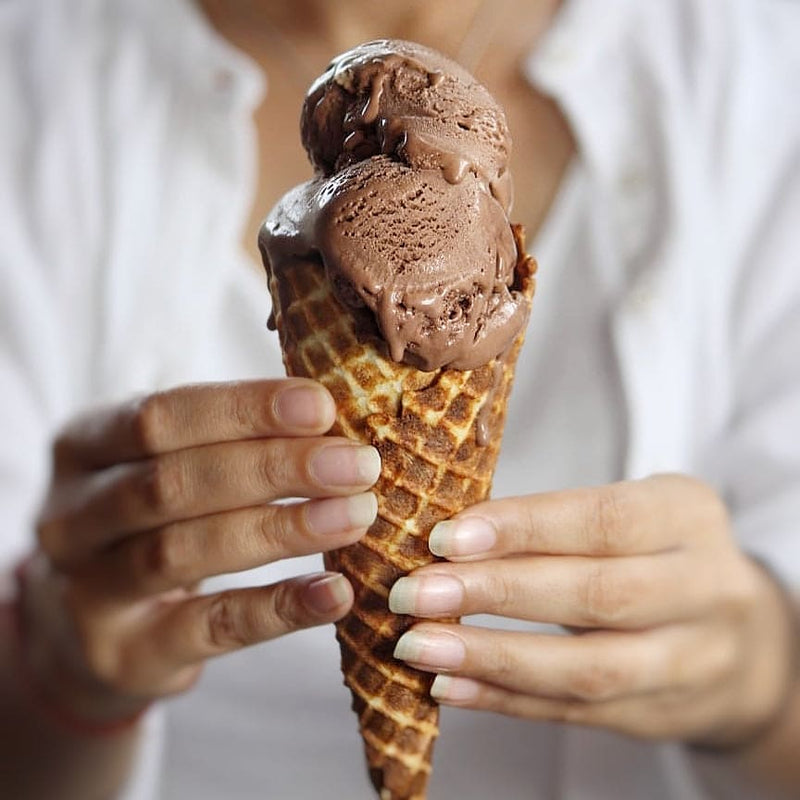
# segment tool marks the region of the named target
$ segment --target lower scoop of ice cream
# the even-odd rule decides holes
[[[380,155],[348,166],[330,178],[313,180],[292,191],[268,218],[260,238],[273,269],[281,269],[288,256],[318,253],[341,303],[355,312],[369,310],[391,357],[428,372],[444,366],[470,370],[502,353],[526,323],[529,304],[514,283],[514,268],[517,258],[516,246],[505,212],[473,176],[452,185],[445,180],[439,169],[417,170]]]

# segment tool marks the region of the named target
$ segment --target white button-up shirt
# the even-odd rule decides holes
[[[541,262],[540,289],[510,408],[507,439],[496,479],[496,494],[514,494],[672,469],[711,480],[727,500],[742,547],[763,557],[794,585],[800,584],[800,91],[798,8],[789,2],[757,0],[570,0],[526,67],[530,80],[557,99],[572,125],[580,152],[532,249]],[[89,404],[186,381],[282,374],[276,337],[262,330],[268,311],[265,285],[246,264],[238,246],[256,175],[252,111],[265,87],[255,67],[214,33],[188,0],[8,0],[0,5],[0,500],[3,511],[0,558],[7,565],[31,545],[31,518],[47,475],[47,443],[60,422]],[[125,796],[132,799],[170,798],[371,798],[353,716],[338,671],[338,651],[330,629],[308,631],[213,662],[196,688],[151,718],[147,745]],[[563,728],[445,708],[430,797],[599,800],[761,797],[719,763],[692,758],[678,745],[638,742],[600,731]],[[213,582],[210,587],[270,580],[319,566],[308,558]]]

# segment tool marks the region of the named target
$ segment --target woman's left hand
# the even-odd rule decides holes
[[[791,682],[792,624],[782,593],[765,571],[737,547],[723,503],[708,485],[681,475],[659,475],[640,481],[484,502],[433,529],[430,550],[449,559],[418,570],[394,584],[389,600],[391,611],[429,618],[485,613],[564,626],[576,635],[544,634],[429,622],[418,623],[400,639],[394,655],[421,669],[439,673],[431,692],[441,703],[542,720],[598,726],[640,737],[680,739],[718,747],[749,740],[778,715]]]

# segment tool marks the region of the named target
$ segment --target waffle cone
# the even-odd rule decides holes
[[[353,585],[356,600],[352,611],[336,625],[345,683],[351,689],[353,710],[357,712],[371,779],[382,800],[424,800],[431,766],[433,744],[438,732],[438,706],[429,693],[433,677],[392,658],[397,638],[416,621],[413,617],[391,614],[387,602],[389,590],[398,577],[435,560],[427,545],[432,526],[488,496],[499,450],[515,363],[524,336],[521,332],[504,356],[472,370],[442,369],[428,373],[390,359],[370,313],[345,309],[335,296],[319,259],[298,259],[277,278],[268,267],[275,325],[279,332],[286,373],[316,379],[327,387],[337,403],[338,414],[333,433],[374,445],[382,457],[382,471],[374,490],[378,500],[378,518],[360,542],[326,555],[327,567],[344,573]],[[522,229],[514,225],[518,253],[515,288],[532,298],[536,261],[525,255]]]

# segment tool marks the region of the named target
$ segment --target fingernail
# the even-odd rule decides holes
[[[350,597],[350,591],[347,580],[339,573],[331,573],[320,576],[307,585],[305,592],[305,600],[311,609],[320,614],[327,614],[349,601]]]
[[[445,521],[436,524],[429,535],[429,548],[433,554],[443,557],[473,556],[488,552],[495,546],[497,539],[496,531],[492,523],[485,519],[478,517],[467,517],[462,519]]]
[[[313,456],[310,467],[313,476],[321,485],[336,486],[351,486],[372,485],[379,478],[381,466],[380,457],[375,447],[352,445],[325,446]]]
[[[403,634],[397,642],[394,652],[395,658],[416,664],[441,669],[454,669],[461,666],[466,656],[466,651],[463,641],[453,634],[422,632],[411,630]]]
[[[477,698],[479,690],[478,684],[471,679],[459,677],[442,675],[437,675],[430,689],[430,693],[433,698],[442,702],[448,702],[461,703],[473,701]]]
[[[374,494],[369,492],[351,496],[308,501],[305,506],[305,513],[307,526],[312,533],[322,535],[333,534],[358,528],[367,528],[375,521],[377,513],[377,500]]]
[[[335,415],[335,411],[330,397],[322,388],[310,386],[296,386],[280,391],[275,398],[273,407],[275,416],[279,421],[292,428],[311,429],[319,429],[327,423],[331,424]]]
[[[460,580],[454,577],[439,575],[425,577],[404,577],[395,582],[390,592],[388,602],[391,612],[400,614],[435,615],[457,613],[463,603],[464,587]]]

